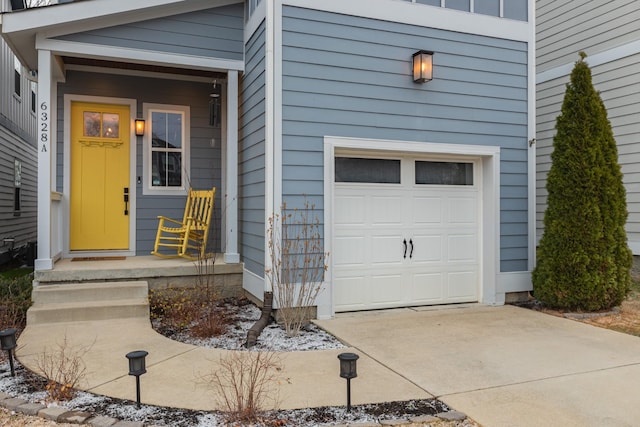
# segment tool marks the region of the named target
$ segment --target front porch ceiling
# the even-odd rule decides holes
[[[83,66],[97,68],[132,71],[139,72],[160,73],[164,74],[199,77],[222,81],[226,80],[227,74],[225,73],[207,70],[203,70],[190,68],[180,68],[146,64],[106,60],[67,56],[61,56],[65,66]]]

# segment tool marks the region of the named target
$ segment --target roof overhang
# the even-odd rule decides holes
[[[70,34],[146,20],[154,19],[233,4],[242,3],[242,0],[113,0],[106,1],[95,0],[78,1],[4,13],[0,15],[0,31],[4,39],[16,55],[27,68],[36,70],[38,66],[38,59],[36,41],[66,34]]]

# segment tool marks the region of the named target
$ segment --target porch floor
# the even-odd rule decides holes
[[[62,259],[55,263],[53,270],[41,270],[35,272],[34,279],[37,285],[68,283],[124,281],[146,280],[150,288],[193,285],[196,276],[213,275],[215,283],[230,291],[235,287],[237,292],[242,290],[242,281],[243,263],[230,264],[224,263],[222,254],[218,254],[214,257],[206,261],[192,261],[181,258],[167,259],[154,256],[141,256],[127,257],[123,259],[111,259],[74,261],[70,259]]]

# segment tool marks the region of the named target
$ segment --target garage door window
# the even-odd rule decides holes
[[[438,185],[473,185],[473,163],[451,162],[415,161],[415,184]]]
[[[401,160],[391,159],[357,158],[341,157],[335,158],[335,182],[368,183],[400,184],[401,168]]]

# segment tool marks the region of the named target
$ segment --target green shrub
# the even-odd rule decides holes
[[[591,72],[581,52],[581,59],[576,63],[566,90],[561,112],[557,119],[556,132],[553,143],[552,164],[547,181],[548,203],[544,218],[544,233],[538,249],[538,261],[532,277],[535,297],[550,307],[563,309],[593,311],[610,308],[620,304],[629,290],[632,258],[624,228],[627,216],[626,195],[618,160],[616,144],[604,104],[592,83]]]

